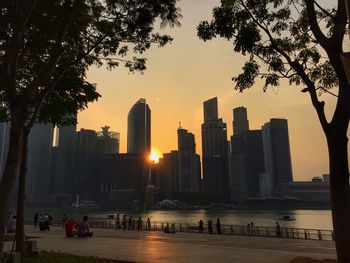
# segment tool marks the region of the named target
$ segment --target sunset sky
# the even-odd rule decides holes
[[[182,10],[182,27],[163,30],[174,37],[174,42],[164,48],[153,48],[145,55],[148,59],[147,68],[143,75],[139,73],[131,74],[122,67],[112,71],[102,68],[92,68],[89,73],[88,80],[96,84],[102,97],[98,102],[91,104],[87,110],[79,114],[79,128],[85,128],[98,130],[105,125],[111,126],[111,130],[121,133],[121,152],[126,152],[127,134],[127,114],[134,103],[140,98],[145,98],[152,111],[152,147],[158,148],[163,153],[177,148],[177,130],[180,120],[182,126],[196,135],[197,151],[201,155],[201,132],[200,128],[203,121],[203,101],[216,96],[219,102],[219,114],[228,125],[228,135],[232,136],[232,108],[244,105],[248,110],[250,129],[258,129],[271,118],[288,118],[294,180],[307,180],[314,176],[319,176],[328,171],[327,148],[316,114],[310,102],[308,95],[300,92],[303,87],[292,87],[284,82],[279,88],[271,89],[264,93],[260,82],[256,83],[255,88],[241,94],[234,90],[234,84],[230,79],[240,72],[246,58],[234,53],[232,43],[222,39],[204,43],[196,35],[196,28],[201,20],[210,19],[212,8],[220,3],[216,0],[181,0],[179,4]],[[335,99],[325,93],[321,98],[326,101],[326,107],[329,117],[334,107]]]

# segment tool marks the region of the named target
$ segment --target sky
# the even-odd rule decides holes
[[[145,98],[151,109],[152,133],[151,141],[152,147],[156,148],[163,153],[177,149],[177,130],[180,121],[182,127],[195,134],[197,149],[197,153],[201,154],[201,125],[203,121],[203,101],[218,96],[219,114],[227,124],[228,130],[228,139],[232,134],[232,108],[243,106],[247,108],[250,129],[258,129],[272,118],[288,118],[290,142],[294,180],[309,180],[313,177],[321,175],[328,172],[328,163],[326,142],[315,112],[311,104],[308,95],[299,91],[304,87],[290,86],[286,83],[282,83],[280,87],[263,92],[263,82],[257,82],[253,88],[242,93],[235,91],[232,77],[240,73],[243,65],[247,58],[233,52],[232,42],[222,39],[218,39],[208,42],[204,42],[198,39],[196,29],[200,21],[210,19],[213,7],[220,3],[216,0],[181,0],[179,4],[183,16],[181,28],[159,30],[171,34],[174,38],[173,43],[163,48],[152,47],[147,53],[147,69],[143,74],[139,73],[131,74],[123,67],[110,71],[104,68],[91,68],[88,74],[88,81],[97,84],[97,88],[102,96],[98,102],[90,104],[88,109],[78,114],[78,129],[82,128],[98,130],[105,125],[111,126],[112,131],[120,132],[120,152],[126,152],[127,134],[127,115],[133,104],[140,98]],[[336,101],[332,96],[324,94],[321,99],[326,101],[326,114],[330,117]]]

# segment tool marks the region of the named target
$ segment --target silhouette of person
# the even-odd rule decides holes
[[[220,218],[217,218],[216,226],[217,230],[217,234],[221,234],[222,233],[221,230],[221,225]]]

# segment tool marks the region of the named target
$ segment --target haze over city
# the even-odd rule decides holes
[[[180,120],[183,127],[194,133],[196,137],[197,152],[201,155],[201,124],[203,120],[203,101],[217,95],[219,103],[219,114],[227,124],[229,137],[232,133],[232,108],[242,106],[248,109],[249,124],[251,129],[260,129],[263,124],[273,118],[288,118],[294,180],[307,180],[311,178],[328,172],[328,162],[326,142],[318,120],[307,93],[295,92],[303,87],[290,86],[288,82],[282,82],[281,86],[274,89],[270,88],[264,93],[262,88],[263,82],[257,82],[254,88],[243,93],[234,90],[234,84],[230,78],[240,73],[245,60],[242,56],[235,54],[231,43],[220,38],[209,42],[200,41],[196,35],[196,28],[200,21],[210,19],[212,9],[220,3],[215,0],[184,0],[179,3],[183,16],[181,28],[166,29],[165,32],[170,34],[175,38],[172,44],[160,49],[153,47],[145,56],[147,60],[147,70],[142,74],[138,73],[132,74],[122,67],[112,71],[103,68],[93,68],[89,71],[88,80],[97,84],[98,90],[102,96],[99,101],[89,105],[88,109],[80,113],[78,128],[86,128],[98,130],[105,125],[111,126],[111,130],[120,132],[120,152],[126,152],[127,134],[127,118],[128,112],[134,103],[141,97],[145,98],[152,111],[152,147],[156,148],[163,153],[177,148],[177,136],[176,132]],[[328,94],[322,94],[321,98],[326,101],[326,112],[332,113],[335,102],[335,98]],[[325,4],[336,3],[332,1],[319,1]]]

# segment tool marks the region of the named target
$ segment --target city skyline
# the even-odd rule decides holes
[[[213,7],[219,4],[219,1],[205,0],[185,0],[180,2],[183,18],[181,28],[169,29],[165,31],[174,37],[174,43],[161,49],[155,48],[150,50],[147,56],[148,69],[142,74],[129,74],[124,68],[119,68],[114,71],[92,68],[88,75],[88,79],[96,84],[102,98],[96,103],[90,104],[88,110],[79,114],[79,128],[96,129],[106,123],[121,134],[121,152],[126,152],[127,122],[127,113],[135,101],[142,97],[146,98],[152,110],[152,146],[157,148],[163,153],[176,149],[177,138],[176,131],[179,121],[196,136],[197,142],[201,142],[201,130],[200,126],[203,121],[202,102],[217,95],[219,102],[219,114],[228,125],[228,136],[232,135],[232,109],[241,106],[248,108],[250,113],[249,122],[251,129],[260,129],[265,122],[272,118],[288,118],[294,176],[295,180],[303,180],[329,172],[326,142],[308,95],[297,91],[303,88],[291,86],[286,82],[281,82],[281,88],[269,89],[265,94],[262,89],[263,83],[257,82],[255,88],[247,91],[242,94],[234,90],[234,84],[230,79],[240,72],[245,58],[233,52],[231,44],[223,39],[219,39],[205,43],[199,40],[196,35],[196,28],[201,20],[209,19]],[[329,114],[334,104],[335,99],[324,93],[321,98],[326,101],[326,109]],[[197,143],[197,153],[202,154],[201,144]]]

